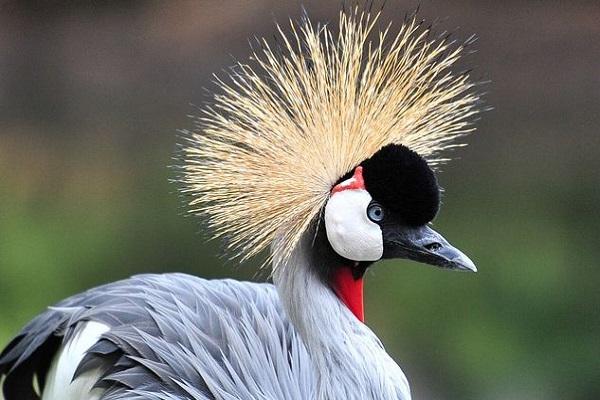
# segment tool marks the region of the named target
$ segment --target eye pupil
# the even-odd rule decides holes
[[[367,211],[367,215],[370,220],[374,222],[379,222],[383,220],[384,216],[384,211],[382,207],[382,206],[375,202],[373,202],[368,206]]]

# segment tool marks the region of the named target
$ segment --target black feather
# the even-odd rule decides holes
[[[396,144],[390,144],[382,148],[370,158],[362,162],[365,187],[375,201],[398,215],[402,222],[410,226],[418,226],[426,224],[434,219],[439,209],[440,199],[440,192],[436,177],[426,160],[416,153],[405,146]]]

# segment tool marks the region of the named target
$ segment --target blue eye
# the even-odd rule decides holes
[[[368,207],[367,210],[367,215],[370,220],[377,223],[377,222],[381,222],[384,218],[384,210],[382,206],[375,202],[371,202]]]

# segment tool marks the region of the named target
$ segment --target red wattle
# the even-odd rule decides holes
[[[341,267],[343,268],[338,268],[334,274],[332,284],[335,292],[340,299],[361,322],[364,322],[363,284],[363,278],[361,277],[357,279],[354,278],[352,270],[350,267]]]

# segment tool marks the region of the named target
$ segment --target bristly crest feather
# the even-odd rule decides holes
[[[191,195],[191,212],[204,215],[216,237],[227,236],[227,248],[244,260],[271,246],[278,260],[286,260],[304,233],[322,210],[336,181],[382,147],[391,143],[402,144],[422,155],[433,167],[446,160],[438,156],[442,150],[459,146],[454,139],[473,130],[470,120],[476,112],[477,96],[467,74],[454,74],[450,70],[464,50],[464,46],[455,46],[444,39],[429,39],[429,29],[421,29],[415,18],[405,22],[394,36],[388,26],[370,39],[379,16],[356,10],[340,13],[338,33],[333,32],[328,26],[314,26],[307,18],[300,24],[290,22],[292,33],[288,34],[278,25],[281,48],[276,50],[264,39],[260,40],[261,48],[253,53],[252,64],[238,63],[228,82],[217,78],[220,93],[214,95],[213,105],[204,107],[198,119],[199,129],[189,135],[187,144],[182,149],[182,174],[183,192]]]

